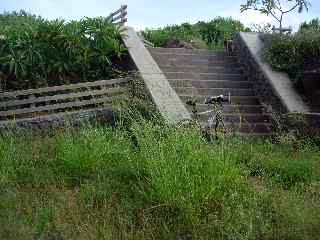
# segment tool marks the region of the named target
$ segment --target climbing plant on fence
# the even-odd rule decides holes
[[[22,11],[21,12],[5,13],[0,15],[0,72],[1,88],[8,90],[26,88],[35,88],[50,85],[56,85],[74,82],[78,82],[113,77],[121,74],[121,67],[115,63],[126,53],[126,50],[121,41],[121,37],[123,33],[120,27],[110,23],[107,19],[102,17],[94,18],[85,18],[79,21],[75,21],[67,22],[63,20],[57,20],[49,21]]]

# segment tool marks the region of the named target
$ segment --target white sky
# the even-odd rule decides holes
[[[123,4],[128,4],[128,25],[132,26],[139,30],[146,28],[153,28],[170,24],[177,24],[185,22],[189,22],[193,23],[202,20],[210,20],[217,16],[231,17],[238,19],[249,27],[253,23],[263,23],[270,22],[271,18],[262,15],[253,11],[240,14],[240,4],[244,4],[245,0],[225,0],[221,1],[213,0],[200,0],[196,1],[188,0],[159,0],[155,1],[141,0],[129,0],[125,1],[109,0],[0,0],[0,12],[24,9],[32,13],[37,14],[50,19],[59,18],[63,18],[68,20],[73,19],[79,19],[85,16],[93,17],[94,16],[106,16],[111,12],[117,9]],[[312,8],[308,13],[298,14],[290,14],[285,19],[285,26],[291,26],[296,29],[302,21],[309,20],[315,17],[320,17],[320,0],[311,0]]]

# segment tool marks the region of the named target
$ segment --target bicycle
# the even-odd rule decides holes
[[[197,100],[195,99],[191,99],[186,102],[187,105],[192,106],[192,112],[195,120],[198,121],[198,118],[202,115],[210,114],[209,115],[204,129],[207,137],[214,128],[216,138],[218,138],[218,129],[220,125],[222,125],[223,131],[225,134],[227,132],[226,129],[224,122],[223,115],[223,103],[231,103],[231,97],[229,92],[227,99],[224,95],[212,96],[206,98],[204,103],[208,106],[209,110],[202,112],[198,113],[197,104]]]

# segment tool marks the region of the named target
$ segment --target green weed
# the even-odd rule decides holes
[[[295,152],[291,144],[273,144],[266,141],[253,141],[242,139],[225,139],[216,143],[209,144],[202,138],[200,130],[196,128],[176,128],[154,122],[139,120],[123,128],[88,127],[77,131],[71,130],[54,134],[50,137],[6,135],[0,138],[0,181],[0,238],[5,239],[204,239],[306,239],[317,239],[320,224],[319,165],[319,153],[318,149],[299,150]],[[252,183],[249,179],[252,175],[259,176],[260,183]]]

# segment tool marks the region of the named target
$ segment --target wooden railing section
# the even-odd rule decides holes
[[[129,82],[131,77],[116,79],[104,80],[74,84],[41,88],[0,93],[0,120],[14,119],[18,118],[39,116],[44,114],[68,111],[78,109],[101,106],[110,106],[114,100],[123,98],[123,95],[126,91],[125,84]]]
[[[107,18],[110,21],[115,24],[124,25],[127,21],[127,5],[122,5],[121,8],[110,14]]]

